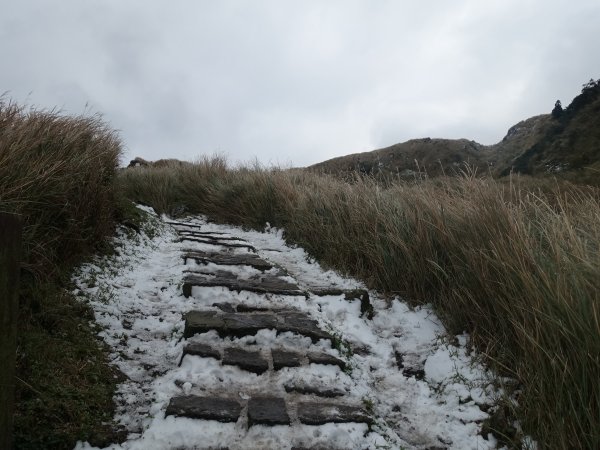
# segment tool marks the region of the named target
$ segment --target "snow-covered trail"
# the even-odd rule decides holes
[[[153,234],[142,233],[131,239],[123,231],[117,239],[119,254],[82,267],[75,279],[81,299],[92,304],[97,322],[104,328],[100,335],[112,348],[113,361],[128,378],[117,390],[117,420],[129,433],[125,442],[107,447],[113,449],[333,449],[399,448],[410,449],[496,449],[495,437],[479,435],[481,425],[496,394],[491,375],[467,356],[465,335],[449,339],[434,313],[427,307],[411,309],[399,299],[387,300],[355,280],[324,270],[301,249],[286,246],[280,230],[269,229],[261,233],[207,222],[201,216],[175,225],[152,214]],[[77,449],[92,448],[86,443],[78,443]]]

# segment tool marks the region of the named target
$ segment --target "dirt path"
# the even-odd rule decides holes
[[[206,223],[203,219],[167,223],[153,216],[152,239],[143,233],[132,240],[123,234],[119,238],[119,255],[82,268],[77,277],[78,294],[93,306],[105,340],[113,350],[114,362],[128,378],[119,388],[117,421],[128,431],[127,441],[108,448],[123,449],[364,449],[368,448],[479,449],[496,448],[494,437],[478,435],[494,393],[489,375],[470,360],[465,351],[466,336],[455,337],[451,346],[434,314],[427,308],[412,310],[397,299],[387,301],[355,280],[346,279],[308,260],[302,249],[287,247],[277,230],[260,233]],[[85,442],[76,448],[91,448]]]

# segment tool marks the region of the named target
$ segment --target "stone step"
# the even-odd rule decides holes
[[[272,397],[253,397],[248,400],[248,425],[252,426],[256,424],[272,426],[277,425],[290,425],[290,420],[284,398]]]
[[[214,330],[222,337],[230,336],[239,337],[256,334],[260,329],[275,329],[278,333],[291,332],[309,337],[314,343],[323,338],[333,341],[333,337],[327,332],[320,329],[316,320],[312,319],[304,313],[287,311],[276,314],[270,312],[258,313],[229,313],[213,310],[195,310],[185,314],[185,322],[184,337],[188,338],[194,335]]]
[[[167,407],[165,415],[205,420],[215,420],[221,422],[237,422],[244,410],[243,405],[239,400],[227,397],[186,395],[172,398]],[[330,401],[326,402],[306,401],[299,401],[296,406],[298,422],[309,425],[324,425],[330,423],[347,423],[351,422],[373,424],[373,419],[363,407]],[[278,425],[290,425],[292,421],[288,412],[290,404],[283,397],[265,396],[253,396],[247,400],[247,419],[248,426],[261,425],[271,426]]]
[[[209,345],[201,343],[192,342],[185,345],[181,359],[179,365],[180,365],[186,355],[192,355],[202,357],[210,357],[221,361],[222,357],[220,351],[214,348]]]
[[[234,365],[239,367],[244,370],[255,373],[259,375],[265,372],[269,369],[268,361],[263,357],[259,351],[253,351],[240,348],[225,348],[222,363],[228,365]]]
[[[273,370],[279,370],[285,367],[298,367],[302,365],[304,359],[302,354],[297,352],[279,349],[272,349],[271,352],[273,363]]]
[[[343,371],[346,367],[346,363],[342,360],[332,355],[326,353],[320,352],[316,352],[308,352],[307,356],[310,363],[325,365],[338,365]]]
[[[297,409],[298,419],[303,423],[309,425],[323,425],[329,423],[345,423],[349,422],[364,423],[372,423],[372,419],[363,407],[335,403],[311,402],[299,402]]]
[[[190,395],[172,398],[166,410],[165,416],[173,415],[180,417],[184,417],[207,420],[215,420],[221,422],[236,422],[240,415],[242,409],[239,402],[233,399],[214,397],[204,397]]]
[[[244,243],[249,242],[244,239],[233,236],[217,235],[210,232],[205,232],[193,230],[181,230],[177,231],[180,236],[193,237],[197,237],[207,239],[223,241],[236,241]]]
[[[287,281],[273,275],[267,274],[248,279],[238,279],[236,274],[226,271],[219,271],[211,274],[205,274],[189,272],[184,276],[183,293],[184,297],[191,297],[192,286],[207,287],[224,287],[234,291],[249,291],[264,294],[293,295],[304,296],[305,292],[301,291],[296,284]]]
[[[178,242],[183,242],[187,241],[219,246],[230,248],[246,248],[250,251],[256,253],[256,248],[251,245],[225,241],[218,238],[201,237],[187,236],[183,236],[178,239]]]
[[[263,373],[268,370],[268,362],[259,351],[243,349],[237,346],[224,348],[222,355],[220,350],[210,345],[197,342],[189,342],[184,347],[182,356],[180,361],[180,365],[186,355],[196,356],[221,360],[223,364],[232,365],[236,365],[245,370],[259,374]],[[308,352],[307,356],[303,352],[280,348],[272,348],[270,352],[273,370],[277,371],[287,367],[297,367],[304,366],[310,363],[326,365],[336,365],[343,369],[345,368],[345,362],[336,357],[323,352]],[[268,350],[266,354],[268,357]]]
[[[262,271],[273,269],[273,265],[262,259],[257,254],[227,254],[186,250],[182,257],[185,265],[189,259],[193,259],[196,263],[201,264],[213,263],[217,265],[230,265],[249,266]]]
[[[340,389],[334,387],[332,388],[327,388],[315,386],[311,386],[303,384],[297,384],[289,383],[284,385],[284,388],[287,393],[291,393],[295,392],[304,395],[315,395],[321,397],[333,398],[343,396],[347,393]]]

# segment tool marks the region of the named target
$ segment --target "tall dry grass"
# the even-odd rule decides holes
[[[357,179],[353,184],[301,171],[264,170],[259,167],[228,169],[223,159],[213,158],[191,165],[126,170],[119,179],[129,198],[152,205],[160,212],[186,211],[206,214],[216,220],[260,228],[267,222],[285,229],[287,238],[303,247],[326,264],[365,280],[370,286],[417,301],[433,303],[452,332],[470,331],[479,349],[502,371],[518,379],[523,387],[516,411],[525,431],[536,438],[544,449],[600,448],[600,192],[592,188],[548,186],[520,180],[509,183],[471,177],[430,181],[413,185],[393,184],[384,188],[369,179]],[[509,428],[496,433],[512,433]]]
[[[28,449],[72,449],[77,440],[109,440],[113,431],[109,425],[114,409],[115,371],[109,367],[107,353],[100,347],[90,323],[93,317],[90,309],[73,298],[68,288],[68,271],[74,263],[96,249],[106,236],[112,235],[116,209],[114,183],[121,147],[119,137],[98,117],[69,117],[56,112],[28,109],[0,99],[0,211],[19,214],[23,221],[23,246],[16,365],[15,448]]]
[[[114,218],[114,196],[113,183],[121,151],[121,144],[116,134],[98,117],[75,117],[65,116],[53,111],[28,110],[13,103],[0,101],[0,211],[20,214],[24,222],[24,252],[25,268],[39,278],[51,275],[58,263],[69,260],[95,245],[101,238],[111,232]]]

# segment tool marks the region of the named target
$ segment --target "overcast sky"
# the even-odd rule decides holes
[[[499,141],[511,125],[533,115],[550,112],[557,98],[566,106],[590,78],[600,78],[600,0],[325,0],[317,1],[301,0],[168,0],[0,0],[0,90],[13,100],[42,108],[60,108],[67,113],[99,112],[121,134],[126,148],[125,162],[137,155],[147,159],[176,158],[187,160],[216,152],[228,155],[231,162],[257,159],[266,164],[302,166],[345,154],[375,149],[418,137],[470,138],[487,145]]]

